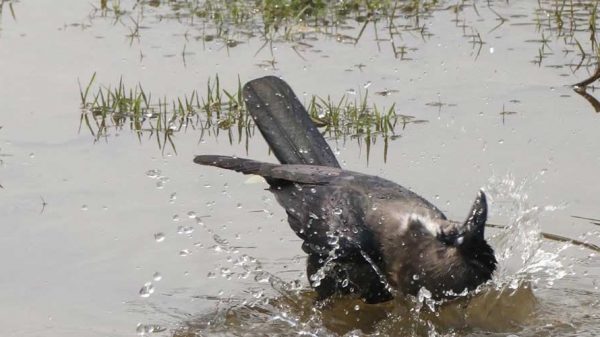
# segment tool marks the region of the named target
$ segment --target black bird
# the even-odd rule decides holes
[[[418,294],[423,287],[429,291],[434,299],[450,298],[475,288],[490,279],[496,267],[496,260],[492,249],[484,239],[484,229],[487,218],[487,206],[485,194],[480,190],[466,220],[462,223],[448,220],[440,210],[422,197],[395,183],[382,178],[341,169],[332,151],[287,83],[276,77],[269,76],[249,81],[242,90],[247,108],[281,165],[227,156],[201,155],[195,157],[194,162],[264,177],[280,205],[285,208],[290,226],[303,241],[302,248],[308,255],[307,273],[311,286],[315,288],[321,301],[335,294],[355,294],[368,303],[386,302],[399,294]]]

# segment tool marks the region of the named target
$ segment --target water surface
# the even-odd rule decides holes
[[[338,28],[319,29],[306,25],[293,25],[294,39],[278,31],[268,46],[254,25],[228,29],[225,37],[209,22],[191,19],[173,3],[120,1],[121,14],[100,10],[102,2],[4,1],[0,29],[0,127],[0,212],[2,216],[0,296],[0,327],[9,336],[128,336],[143,332],[159,336],[276,335],[387,335],[598,336],[600,263],[595,251],[541,239],[540,230],[599,244],[597,174],[600,170],[600,114],[569,86],[590,76],[597,61],[589,27],[591,3],[527,2],[445,2],[417,18],[400,12],[394,22],[400,33],[390,35],[390,24],[384,18],[361,31],[363,19],[353,16]],[[177,98],[205,85],[217,73],[224,88],[236,88],[238,82],[272,74],[286,79],[302,98],[369,94],[377,106],[396,106],[397,113],[428,121],[396,129],[397,135],[384,150],[383,139],[375,137],[367,158],[364,134],[328,139],[344,168],[383,176],[408,187],[435,203],[451,218],[463,219],[479,187],[491,195],[491,223],[509,225],[508,230],[489,229],[488,234],[501,262],[493,283],[474,298],[440,306],[422,298],[401,300],[373,307],[347,299],[316,309],[304,275],[304,258],[299,241],[287,226],[285,215],[261,182],[233,173],[193,165],[193,155],[215,153],[275,161],[260,136],[231,144],[226,133],[205,135],[191,128],[174,134],[177,153],[170,147],[159,148],[151,133],[135,134],[127,124],[98,139],[79,126],[81,111],[78,82],[86,83],[95,71],[97,86],[115,86],[120,79],[132,86],[139,83],[155,97]],[[557,24],[557,8],[562,8],[562,26]]]

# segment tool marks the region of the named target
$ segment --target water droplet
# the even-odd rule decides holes
[[[213,240],[217,243],[221,245],[229,245],[229,241],[228,240],[223,238],[218,235],[214,234],[216,235],[213,235]]]
[[[177,198],[177,197],[176,193],[172,193],[170,196],[169,201],[169,203],[174,203]]]
[[[343,210],[339,208],[335,208],[333,212],[334,214],[339,216],[340,215],[341,215],[343,211],[341,211]]]
[[[424,287],[421,287],[417,295],[419,303],[420,302],[422,302],[427,299],[431,299],[432,297],[432,295],[430,291]]]
[[[162,332],[166,331],[166,328],[160,326],[155,324],[146,324],[138,323],[136,328],[136,332],[137,334],[142,336],[154,333]]]
[[[172,221],[177,222],[180,220],[179,215],[176,214],[172,216]]]
[[[259,283],[269,283],[270,279],[271,279],[270,275],[266,272],[258,272],[255,276],[255,281]]]
[[[185,257],[191,254],[191,251],[187,249],[184,249],[180,251],[179,254],[181,257]]]
[[[328,235],[328,236],[327,240],[330,245],[334,246],[338,245],[339,241],[339,236],[337,235]]]
[[[502,139],[498,140],[499,145],[500,144],[503,144],[505,142],[503,141],[505,140]]]
[[[152,283],[150,282],[146,282],[141,288],[139,291],[139,295],[144,298],[145,298],[149,297],[153,292],[154,294],[154,287]]]
[[[188,218],[193,219],[194,217],[195,219],[197,215],[196,214],[194,211],[189,211],[187,214]]]
[[[228,268],[221,268],[220,271],[221,277],[223,277],[227,279],[230,279],[233,272]]]
[[[88,206],[84,204],[84,205],[81,206],[81,210],[83,211],[87,211],[88,210]]]
[[[293,280],[289,282],[288,285],[289,290],[298,290],[302,289],[302,284],[300,280]]]
[[[161,232],[157,232],[159,233],[155,233],[154,236],[156,242],[161,242],[165,240],[165,234]]]
[[[214,278],[216,277],[216,273],[211,271],[212,272],[208,272],[207,274],[207,278]]]
[[[185,234],[186,235],[192,234],[194,232],[194,228],[191,226],[179,226],[177,230],[177,233],[183,235]]]
[[[162,280],[162,276],[159,272],[155,272],[153,275],[153,280],[157,282]]]
[[[238,209],[241,209],[242,208],[242,204],[240,203],[238,203],[237,206]]]
[[[359,306],[358,304],[354,306],[354,310],[357,311],[361,310],[360,309],[360,304]]]

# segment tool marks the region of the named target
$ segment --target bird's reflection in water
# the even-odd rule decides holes
[[[174,337],[251,335],[290,336],[304,335],[323,336],[350,335],[355,336],[366,335],[389,336],[429,336],[450,333],[454,336],[460,336],[475,332],[516,332],[530,320],[534,318],[536,301],[529,283],[521,282],[517,287],[511,286],[498,287],[487,286],[476,294],[442,303],[419,302],[414,297],[406,298],[398,297],[391,301],[378,304],[367,304],[358,299],[342,298],[331,299],[326,303],[315,306],[315,293],[309,289],[250,304],[219,303],[216,310],[184,323],[182,328],[174,333]]]

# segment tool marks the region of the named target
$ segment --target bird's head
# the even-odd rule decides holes
[[[496,267],[496,261],[493,250],[484,237],[484,231],[487,218],[487,203],[485,193],[480,191],[465,221],[457,222],[444,219],[426,219],[415,217],[409,219],[411,232],[420,229],[425,236],[421,236],[418,255],[420,260],[417,270],[421,270],[424,277],[423,282],[429,284],[423,286],[434,288],[440,296],[447,291],[458,293],[465,289],[471,290],[490,279]]]

